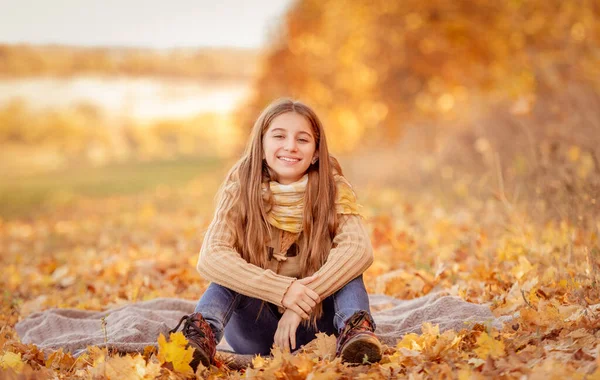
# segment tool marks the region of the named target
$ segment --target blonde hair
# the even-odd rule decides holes
[[[269,190],[263,197],[262,184],[276,179],[276,174],[269,169],[263,158],[263,137],[271,124],[276,117],[287,112],[294,112],[306,118],[310,124],[316,141],[317,161],[308,167],[308,183],[306,188],[305,197],[303,228],[298,245],[300,249],[301,277],[306,277],[316,272],[325,262],[329,253],[338,223],[335,204],[336,194],[336,184],[334,178],[334,171],[342,175],[341,167],[335,158],[329,154],[323,126],[313,110],[301,102],[285,98],[276,100],[264,109],[254,124],[247,146],[243,155],[230,171],[220,191],[220,198],[231,197],[230,202],[226,202],[229,208],[225,210],[230,228],[234,231],[235,241],[234,247],[246,261],[262,268],[267,268],[270,259],[266,244],[270,240],[272,226],[267,222],[266,216],[271,206],[271,195]],[[322,313],[322,307],[315,309],[312,320],[313,324]]]

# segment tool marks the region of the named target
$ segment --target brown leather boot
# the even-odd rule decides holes
[[[352,315],[346,322],[337,339],[337,351],[336,355],[342,357],[342,361],[355,364],[360,364],[375,363],[380,361],[382,356],[382,346],[378,338],[374,335],[375,325],[373,319],[367,311],[359,311]]]
[[[172,333],[177,331],[183,321],[185,321],[182,331],[189,343],[188,345],[194,348],[193,358],[190,365],[195,372],[199,364],[201,361],[204,366],[209,367],[211,363],[214,363],[214,359],[216,352],[216,341],[212,330],[201,314],[197,312],[183,316],[176,327],[169,332]]]

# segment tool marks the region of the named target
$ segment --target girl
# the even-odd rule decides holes
[[[375,325],[370,314],[368,296],[361,276],[374,260],[370,240],[359,214],[355,196],[336,159],[329,154],[323,127],[313,110],[300,102],[282,98],[268,106],[255,123],[244,155],[229,172],[221,188],[215,217],[208,229],[201,249],[197,268],[201,275],[212,282],[201,298],[193,314],[184,316],[174,331],[185,321],[183,331],[194,351],[193,369],[201,362],[207,367],[213,361],[217,344],[223,335],[236,353],[268,355],[273,345],[292,350],[311,341],[319,331],[337,335],[337,353],[345,361],[353,363],[380,361],[382,348],[374,333]]]

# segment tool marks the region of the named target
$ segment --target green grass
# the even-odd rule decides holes
[[[0,217],[7,219],[32,216],[42,209],[46,209],[57,204],[63,204],[77,196],[103,197],[117,195],[134,194],[154,189],[159,185],[182,185],[199,176],[214,173],[222,168],[223,160],[216,158],[181,158],[176,160],[147,162],[131,162],[119,164],[114,164],[97,168],[81,168],[37,175],[26,176],[3,179],[0,183]]]

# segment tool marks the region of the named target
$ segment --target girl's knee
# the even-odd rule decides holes
[[[247,331],[242,331],[238,328],[232,328],[233,326],[227,327],[225,334],[226,341],[236,353],[246,355],[269,355],[273,342],[273,335],[271,335],[266,331],[260,334],[254,334]]]

